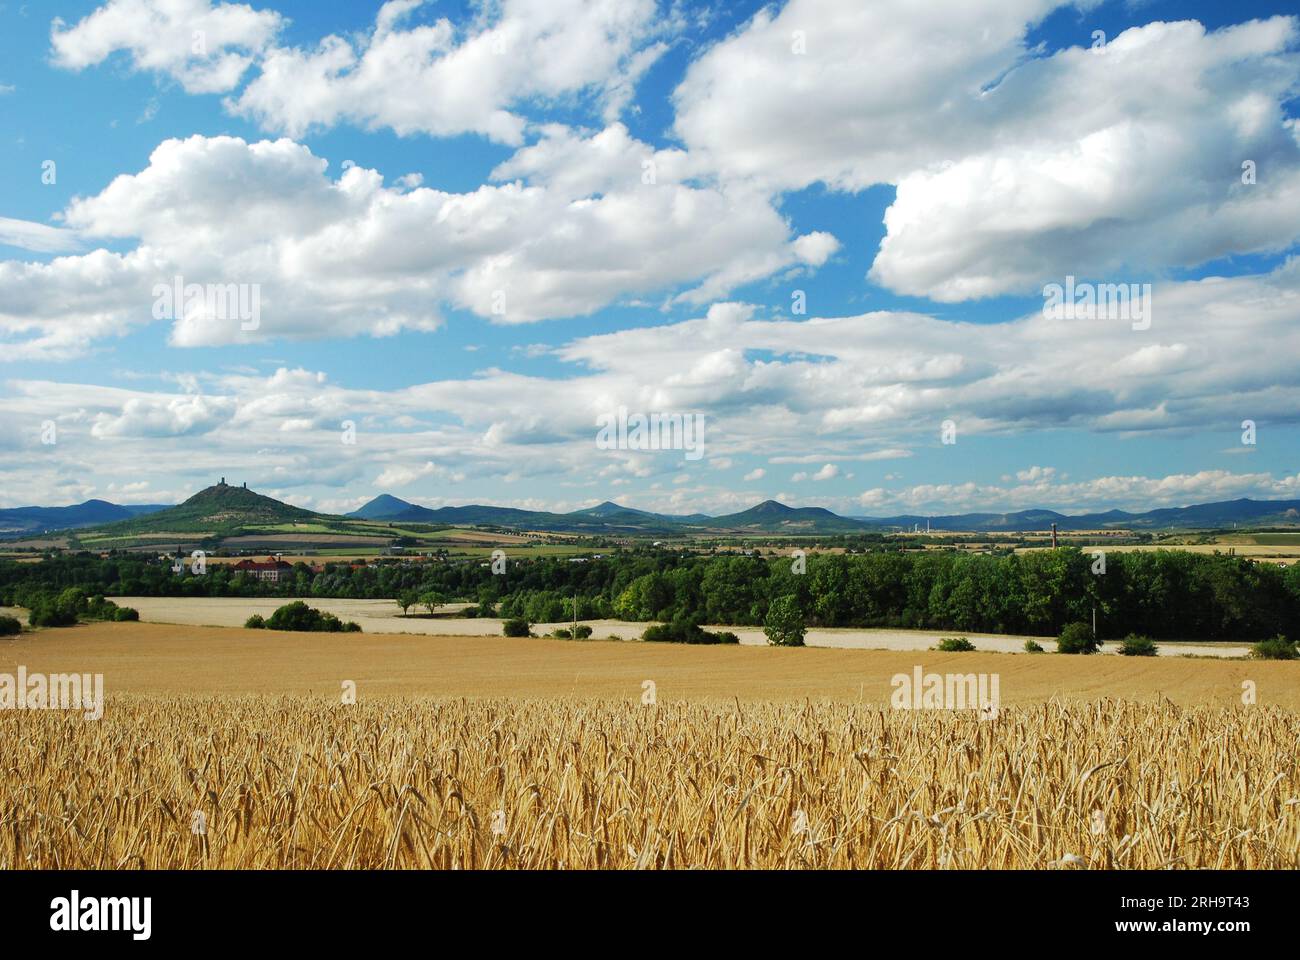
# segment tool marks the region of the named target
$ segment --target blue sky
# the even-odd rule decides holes
[[[569,510],[608,499],[669,512],[728,512],[768,497],[866,515],[1046,506],[1070,511],[1174,505],[1240,496],[1300,498],[1295,365],[1300,268],[1293,259],[1300,226],[1300,28],[1286,4],[977,2],[916,6],[792,0],[789,4],[583,3],[361,3],[59,2],[0,5],[0,449],[7,463],[0,503],[175,502],[222,474],[315,509],[349,510],[382,491],[427,504],[486,502]],[[1151,283],[1155,319],[1147,331],[1110,319],[1054,322],[1042,317],[1043,286],[1072,276],[1096,283]],[[648,413],[703,413],[707,455],[596,448],[594,420],[619,406]],[[251,333],[221,317],[155,320],[153,287],[172,279],[259,287],[264,321]],[[940,442],[943,420],[956,424],[956,443]],[[1256,443],[1241,442],[1245,419],[1256,422]]]

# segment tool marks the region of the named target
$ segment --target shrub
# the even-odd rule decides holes
[[[582,640],[589,639],[592,634],[592,628],[584,624],[578,624],[575,629],[565,628],[557,628],[552,635],[557,638],[562,639],[573,639]]]
[[[77,616],[75,611],[58,605],[54,600],[31,608],[29,618],[29,624],[34,627],[57,627],[70,626],[77,623]]]
[[[100,595],[96,595],[88,599],[82,597],[75,599],[65,591],[60,597],[60,601],[69,607],[75,605],[78,611],[79,617],[91,620],[113,621],[122,622],[139,620],[139,614],[135,609],[119,607],[113,602]]]
[[[1284,635],[1279,634],[1273,638],[1258,642],[1251,647],[1251,657],[1255,659],[1292,660],[1300,658],[1300,652],[1297,648],[1297,642],[1288,640]]]
[[[311,630],[320,623],[320,613],[300,600],[279,607],[271,616],[266,619],[265,624],[268,629],[285,630]]]
[[[670,642],[692,644],[722,644],[739,642],[734,634],[724,632],[716,633],[703,630],[697,621],[687,618],[679,617],[668,623],[649,626],[644,632],[642,639],[651,642]]]
[[[73,611],[74,614],[86,612],[89,606],[89,602],[85,590],[74,586],[66,588],[59,593],[53,601],[60,607]],[[103,597],[98,597],[99,603],[103,603]]]
[[[265,629],[266,625],[265,620],[260,614],[254,614],[245,621],[244,627],[250,629]]]
[[[1074,654],[1094,654],[1099,647],[1098,641],[1094,638],[1091,628],[1086,622],[1077,621],[1066,625],[1059,636],[1057,649],[1059,653]]]
[[[29,610],[29,624],[33,627],[60,627],[73,625],[78,622],[78,615],[86,610],[87,604],[84,592],[74,587],[56,593],[48,589],[24,585],[17,590],[13,597],[17,605],[25,607]]]
[[[361,632],[361,628],[354,622],[343,623],[336,615],[311,608],[305,602],[298,600],[279,607],[264,623],[265,628],[277,630],[315,632]],[[252,625],[252,617],[245,625]]]
[[[18,634],[22,631],[21,623],[16,618],[9,616],[0,616],[0,636],[8,636]]]
[[[507,637],[526,637],[530,636],[530,624],[526,619],[520,618],[513,618],[503,621],[503,635]]]
[[[936,648],[939,652],[968,652],[975,651],[975,646],[967,639],[963,637],[957,638],[944,638],[940,640]]]
[[[1119,654],[1127,656],[1156,656],[1158,648],[1154,641],[1149,637],[1131,633],[1120,642]]]
[[[1044,652],[1044,648],[1035,641],[1031,639],[1027,639],[1024,644],[1023,650],[1028,653],[1040,653]]]
[[[804,646],[805,626],[803,616],[795,596],[787,595],[775,599],[771,602],[765,621],[764,628],[769,644],[781,646]]]
[[[79,603],[80,614],[87,619],[111,621],[118,619],[117,615],[118,607],[111,601],[106,600],[102,595],[97,595],[87,600],[83,598]]]

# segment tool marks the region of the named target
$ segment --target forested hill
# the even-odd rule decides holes
[[[122,535],[156,530],[179,531],[201,530],[210,531],[234,530],[251,524],[270,524],[295,521],[304,522],[316,519],[319,515],[307,510],[290,505],[240,486],[227,485],[224,481],[201,490],[180,504],[154,513],[102,527],[99,533]]]

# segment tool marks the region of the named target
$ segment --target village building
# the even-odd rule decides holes
[[[244,559],[233,565],[231,569],[235,572],[241,572],[260,580],[277,583],[287,580],[292,574],[293,568],[290,563],[269,556],[265,561],[258,561],[250,559]]]

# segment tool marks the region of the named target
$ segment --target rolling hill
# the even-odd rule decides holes
[[[350,518],[373,520],[390,519],[414,508],[416,505],[387,494],[376,497],[357,510],[345,515]]]
[[[752,532],[801,534],[806,533],[861,532],[869,525],[860,520],[842,517],[828,510],[818,507],[791,507],[774,500],[768,500],[739,513],[710,518],[699,525],[710,529]]]

